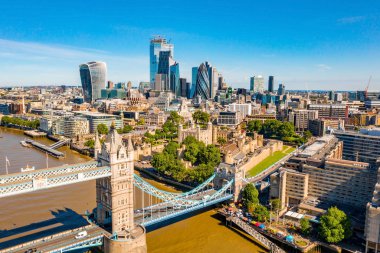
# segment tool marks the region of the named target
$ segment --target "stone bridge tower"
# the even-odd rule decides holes
[[[111,177],[96,180],[96,194],[97,206],[96,217],[99,224],[106,228],[110,226],[113,235],[109,238],[105,238],[104,247],[104,252],[117,253],[125,252],[140,253],[147,253],[145,228],[141,226],[135,226],[134,221],[134,181],[133,177],[134,171],[134,150],[130,136],[129,136],[127,148],[124,145],[121,137],[117,132],[113,125],[110,131],[106,138],[105,142],[101,145],[97,133],[95,139],[95,158],[98,160],[99,166],[109,166],[111,169]]]
[[[236,165],[224,163],[220,163],[218,167],[215,170],[216,175],[214,179],[214,189],[218,189],[222,188],[224,184],[232,179],[234,179],[233,187],[234,195],[234,201],[238,201],[240,193],[243,187],[243,181],[241,181],[245,178],[244,171],[238,168]]]

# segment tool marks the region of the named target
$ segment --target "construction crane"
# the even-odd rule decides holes
[[[367,96],[368,89],[372,78],[372,74],[369,78],[367,85],[365,89],[365,99]]]

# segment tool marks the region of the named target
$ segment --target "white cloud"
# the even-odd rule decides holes
[[[324,72],[332,69],[331,66],[324,64],[317,64],[316,66],[319,70]]]
[[[148,65],[149,63],[148,56],[134,55],[121,55],[110,52],[86,48],[71,47],[64,45],[54,45],[31,42],[23,42],[10,40],[0,39],[0,57],[3,59],[0,62],[0,85],[37,84],[71,84],[69,83],[78,84],[80,81],[78,68],[79,64],[90,61],[103,61],[107,63],[108,69],[108,79],[115,81],[125,81],[130,80],[135,83],[143,79],[148,80]]]
[[[365,20],[367,18],[364,16],[353,16],[349,17],[346,17],[338,19],[337,22],[341,24],[352,24],[360,22]]]

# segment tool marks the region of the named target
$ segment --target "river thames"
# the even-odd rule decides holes
[[[82,216],[86,210],[91,210],[96,206],[95,191],[95,181],[81,183],[25,194],[0,199],[0,249],[5,246],[4,241],[16,241],[20,236],[24,238],[32,238],[49,233],[59,232],[64,229],[80,226],[84,221]],[[218,219],[215,210],[207,210],[191,217],[157,229],[147,233],[148,253],[163,253],[218,252],[222,253],[239,252],[248,252],[253,253],[266,251],[253,243],[246,234],[225,227],[222,221]],[[28,165],[39,169],[67,164],[84,162],[92,159],[71,150],[67,147],[63,147],[58,150],[67,154],[65,158],[60,160],[50,157],[46,158],[45,154],[32,148],[27,148],[20,145],[20,141],[26,138],[21,131],[10,129],[0,128],[0,174],[5,174],[5,156],[10,162],[9,173],[20,172],[20,168],[24,168]],[[140,208],[142,203],[142,194],[138,189],[135,194],[135,202],[136,208]],[[147,180],[152,184],[164,190],[175,191],[172,188],[152,180]],[[35,139],[46,144],[52,144],[53,142],[45,138]],[[143,199],[149,199],[146,195]]]

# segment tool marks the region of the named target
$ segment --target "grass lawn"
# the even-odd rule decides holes
[[[288,146],[284,145],[283,150],[274,152],[272,155],[264,159],[264,160],[248,171],[247,176],[247,177],[251,177],[255,176],[263,171],[270,166],[276,162],[280,160],[287,155],[295,150],[295,148],[293,147]]]

